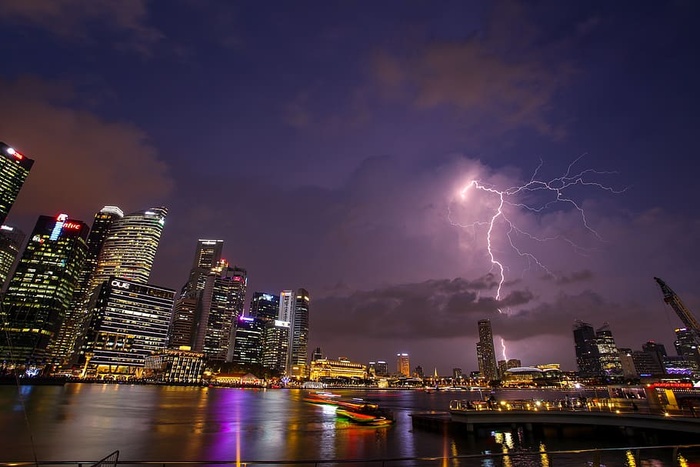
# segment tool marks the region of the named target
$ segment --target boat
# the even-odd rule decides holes
[[[318,391],[303,398],[304,401],[316,404],[336,406],[336,415],[345,418],[362,425],[381,426],[389,425],[395,422],[392,414],[389,410],[381,408],[378,404],[370,403],[362,399],[355,398],[351,399],[345,399],[336,394],[322,391]]]
[[[395,421],[390,411],[380,408],[377,404],[364,403],[360,404],[348,403],[349,404],[342,403],[336,410],[336,415],[346,418],[354,422],[362,425],[377,426],[385,426],[393,424]]]

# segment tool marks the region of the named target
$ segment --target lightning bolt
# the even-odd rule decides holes
[[[584,229],[598,241],[602,241],[602,237],[590,225],[584,209],[566,192],[575,187],[593,188],[614,193],[623,193],[627,188],[619,190],[597,181],[596,177],[611,175],[617,172],[590,169],[576,170],[575,167],[585,153],[569,164],[564,174],[551,179],[538,178],[543,165],[542,159],[528,181],[521,184],[500,189],[495,185],[476,178],[469,181],[459,191],[458,201],[462,206],[470,199],[473,192],[485,192],[496,201],[487,200],[480,205],[481,209],[486,208],[483,217],[464,224],[453,220],[452,208],[448,206],[448,219],[452,225],[475,230],[480,227],[486,227],[486,249],[491,265],[491,271],[495,271],[498,278],[495,299],[500,302],[506,278],[506,274],[509,270],[504,264],[494,245],[494,237],[501,234],[512,250],[520,257],[526,259],[530,267],[538,267],[552,277],[557,277],[536,255],[517,245],[516,236],[539,242],[547,242],[557,240],[563,241],[579,252],[587,250],[568,237],[561,235],[546,237],[537,236],[518,226],[509,215],[509,211],[524,212],[539,215],[554,209],[559,204],[564,204],[575,210]],[[503,359],[507,361],[505,340],[501,339]],[[504,313],[499,306],[498,313]]]

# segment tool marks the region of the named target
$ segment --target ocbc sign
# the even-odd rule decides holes
[[[111,286],[119,288],[128,290],[130,286],[130,284],[129,283],[117,280],[112,280],[111,282]]]

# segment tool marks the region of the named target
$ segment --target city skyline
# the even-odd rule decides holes
[[[354,361],[390,360],[398,351],[410,354],[412,364],[447,375],[453,367],[476,370],[477,321],[491,320],[497,359],[520,359],[524,365],[560,362],[563,369],[576,369],[572,328],[576,320],[609,324],[618,346],[637,350],[651,340],[673,349],[674,330],[683,324],[664,301],[654,276],[667,282],[696,316],[700,313],[697,242],[700,237],[695,192],[698,58],[693,45],[699,39],[692,22],[700,7],[693,4],[638,5],[632,2],[561,5],[557,2],[446,2],[439,7],[420,1],[397,9],[386,3],[374,5],[370,16],[362,5],[313,2],[306,8],[284,4],[272,11],[248,2],[235,5],[145,2],[103,4],[87,10],[61,0],[48,10],[6,0],[0,14],[3,50],[13,66],[0,73],[0,95],[12,111],[0,115],[0,139],[35,161],[6,223],[30,233],[38,216],[63,213],[87,223],[102,206],[113,205],[130,212],[149,206],[168,206],[168,215],[149,282],[179,291],[189,275],[192,248],[201,237],[224,240],[227,261],[249,272],[247,308],[253,293],[305,288],[310,295],[308,350],[320,347],[329,358],[348,356]]]

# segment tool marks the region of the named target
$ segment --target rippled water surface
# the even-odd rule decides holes
[[[453,462],[449,465],[512,466],[550,466],[587,465],[595,459],[589,455],[549,456],[538,454],[540,450],[578,449],[628,446],[637,441],[620,436],[569,435],[565,438],[538,436],[520,431],[499,431],[477,438],[461,433],[438,433],[412,427],[410,414],[429,410],[447,411],[451,399],[479,398],[484,396],[478,392],[368,391],[336,391],[345,396],[365,398],[393,410],[398,422],[389,427],[365,427],[337,418],[333,407],[317,405],[302,401],[306,391],[280,389],[268,390],[127,385],[69,384],[63,386],[0,386],[0,461],[51,460],[96,460],[117,449],[122,460],[198,461],[205,460],[236,461],[324,460],[435,457],[507,452],[509,456]],[[671,452],[643,453],[641,458],[623,450],[602,459],[606,466],[672,466]],[[531,398],[534,394],[523,394],[521,398]],[[421,465],[440,465],[440,461]]]

